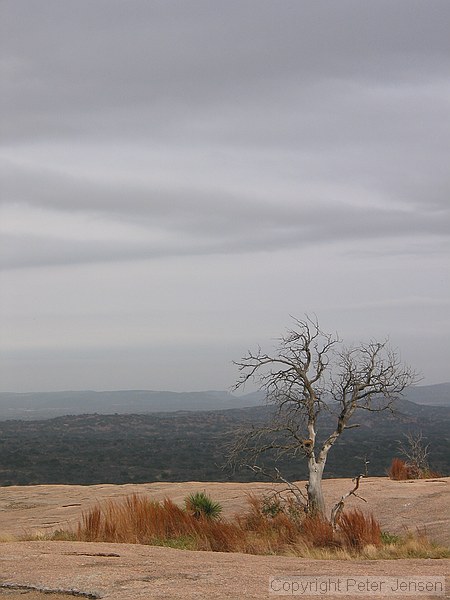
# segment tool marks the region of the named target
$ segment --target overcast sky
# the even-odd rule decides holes
[[[324,330],[338,332],[348,343],[388,336],[404,360],[423,373],[425,385],[450,380],[449,240],[450,226],[450,2],[446,0],[179,0],[1,0],[1,241],[0,274],[1,391],[138,389],[203,390],[229,388],[238,376],[231,362],[258,344],[268,350],[291,323],[289,315],[317,314]]]

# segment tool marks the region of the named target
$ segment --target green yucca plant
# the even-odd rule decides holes
[[[185,502],[186,510],[196,518],[199,519],[202,517],[213,520],[218,519],[222,510],[222,505],[219,503],[214,501],[204,492],[197,492],[191,494],[185,498]]]

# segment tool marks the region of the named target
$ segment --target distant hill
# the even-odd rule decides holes
[[[411,387],[406,394],[406,398],[410,401],[418,404],[440,406],[450,406],[450,382],[432,385]]]
[[[224,391],[182,392],[139,390],[123,390],[121,391],[73,391],[18,393],[4,392],[0,393],[0,420],[15,419],[30,420],[54,418],[59,416],[85,414],[142,414],[160,412],[221,410],[258,406],[264,404],[264,393],[254,392],[240,397]],[[420,404],[438,406],[450,406],[450,382],[435,385],[411,387],[405,395],[405,399]]]
[[[240,396],[235,396],[225,391],[181,392],[141,390],[124,390],[122,391],[73,391],[16,393],[4,392],[0,393],[0,420],[11,419],[31,420],[52,418],[66,415],[89,414],[141,414],[159,412],[218,410],[246,407],[260,405],[265,401],[262,394],[258,392]]]
[[[233,471],[223,469],[228,445],[241,425],[259,425],[267,419],[273,409],[269,406],[258,406],[249,408],[218,411],[185,411],[147,414],[75,415],[43,420],[0,420],[0,485],[122,483],[160,481],[252,481],[255,477],[248,469]],[[397,414],[361,411],[354,419],[361,427],[346,431],[329,454],[325,477],[349,477],[364,472],[368,460],[368,475],[385,475],[393,457],[399,455],[399,441],[404,439],[405,433],[422,431],[425,443],[430,444],[430,466],[445,475],[450,474],[450,407],[418,405],[403,399],[398,405]],[[307,462],[301,458],[292,459],[285,458],[277,463],[284,475],[291,479],[301,479],[307,476]],[[326,410],[321,417],[318,429],[319,441],[324,439],[336,422]],[[270,470],[274,465],[275,456],[267,455],[263,462]]]

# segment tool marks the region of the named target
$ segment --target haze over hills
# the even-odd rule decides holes
[[[16,393],[4,392],[0,393],[0,420],[11,419],[31,420],[53,418],[58,416],[84,414],[141,414],[158,412],[220,410],[256,406],[264,403],[264,395],[259,392],[250,393],[243,396],[235,396],[226,391],[179,392],[143,390],[98,391],[78,391]]]
[[[241,396],[236,396],[226,391],[180,392],[144,390],[99,391],[87,391],[42,392],[20,393],[4,392],[0,393],[0,420],[13,419],[31,420],[52,418],[65,415],[90,414],[141,414],[159,412],[221,410],[258,406],[264,403],[264,393],[255,392]],[[437,406],[450,406],[450,382],[433,385],[411,387],[405,395],[405,399],[417,404]]]
[[[440,406],[450,406],[450,382],[432,385],[411,387],[405,396],[408,400],[417,404]]]

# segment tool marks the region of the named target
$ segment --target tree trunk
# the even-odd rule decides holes
[[[313,458],[311,458],[308,465],[309,469],[309,480],[307,488],[308,500],[308,513],[312,515],[317,515],[325,518],[325,504],[322,487],[322,478],[324,467],[324,463],[319,463]]]

